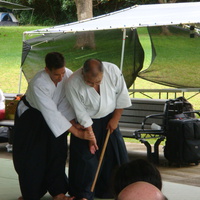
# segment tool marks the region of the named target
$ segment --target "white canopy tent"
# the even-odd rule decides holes
[[[23,33],[23,37],[24,43],[26,40],[26,35],[36,35],[62,33],[72,33],[88,31],[93,31],[113,29],[122,29],[123,33],[122,48],[120,69],[122,70],[123,65],[124,51],[125,42],[126,34],[126,29],[142,27],[161,26],[170,25],[191,24],[200,23],[200,2],[193,2],[191,3],[178,3],[158,4],[142,5],[138,5],[125,9],[85,20],[67,24],[52,27],[48,28],[35,30],[31,31],[27,31]],[[38,44],[34,44],[34,46],[41,44],[41,40]],[[49,42],[45,40],[43,40],[42,42]],[[19,91],[20,89],[21,81],[19,87]],[[19,79],[21,80],[21,74]]]
[[[173,25],[199,23],[200,21],[200,2],[195,2],[191,3],[176,3],[158,4],[142,5],[138,5],[125,9],[115,12],[85,20],[53,27],[45,29],[41,29],[37,30],[24,32],[24,34],[50,33],[69,32],[73,32],[92,31],[99,30],[116,29],[133,28],[150,26]]]

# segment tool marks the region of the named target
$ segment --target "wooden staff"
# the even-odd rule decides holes
[[[110,130],[108,129],[104,144],[102,150],[99,161],[97,169],[93,183],[91,187],[91,192],[94,192],[94,190],[98,176],[101,166],[104,156],[107,145],[109,138],[110,134]]]

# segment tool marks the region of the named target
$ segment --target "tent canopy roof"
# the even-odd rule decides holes
[[[0,1],[0,7],[6,8],[12,10],[33,10],[33,8],[25,6],[18,4],[5,1]]]
[[[185,24],[200,23],[200,2],[193,2],[191,3],[176,3],[156,4],[142,5],[138,5],[125,9],[107,14],[85,20],[53,27],[31,31],[24,32],[24,34],[57,33],[91,31],[99,30],[116,29],[133,28],[150,26],[173,25]]]

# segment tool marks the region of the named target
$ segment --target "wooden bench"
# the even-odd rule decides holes
[[[132,98],[131,100],[132,104],[129,108],[125,108],[123,112],[119,123],[119,127],[123,137],[128,138],[133,138],[137,139],[146,146],[147,150],[147,156],[149,160],[154,162],[157,163],[159,162],[159,146],[160,142],[164,140],[165,136],[161,134],[158,130],[159,134],[146,134],[146,132],[145,132],[141,134],[137,135],[135,131],[139,129],[152,130],[151,127],[152,123],[159,125],[163,128],[163,117],[149,118],[146,120],[145,125],[143,124],[145,117],[153,114],[162,115],[164,111],[165,102],[168,100],[164,99],[146,99]],[[152,152],[152,147],[148,140],[153,138],[156,138],[156,142],[154,144],[154,152]]]

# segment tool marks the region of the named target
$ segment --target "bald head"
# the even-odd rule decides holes
[[[86,74],[90,74],[90,75],[95,77],[96,76],[100,73],[104,72],[103,71],[103,65],[101,61],[97,59],[89,59],[85,61],[83,68],[83,73]]]
[[[166,200],[166,199],[162,193],[158,188],[153,185],[149,183],[140,181],[141,182],[136,182],[129,185],[122,190],[119,194],[117,200]]]
[[[82,69],[83,77],[85,81],[85,83],[93,87],[95,85],[99,85],[101,82],[103,75],[103,65],[101,61],[97,59],[89,59],[87,60],[86,60],[84,64]]]

